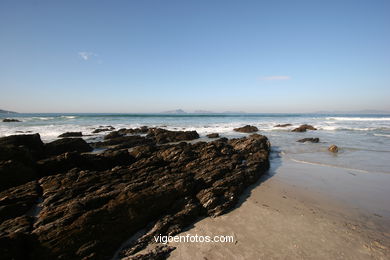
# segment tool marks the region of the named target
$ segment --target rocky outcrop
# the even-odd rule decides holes
[[[157,128],[152,128],[148,130],[148,132],[147,137],[150,138],[154,139],[158,144],[163,144],[171,142],[175,142],[186,141],[197,139],[199,138],[199,134],[195,131],[170,131],[165,129]]]
[[[81,137],[83,135],[82,132],[68,132],[64,133],[58,136],[59,138],[68,137]]]
[[[12,119],[6,118],[7,119],[3,119],[2,122],[21,122],[21,121],[16,119]]]
[[[292,130],[292,132],[306,132],[308,130],[317,130],[316,128],[310,125],[305,124],[300,126],[299,127]]]
[[[339,149],[336,145],[331,145],[328,149],[329,151],[334,153],[338,153]]]
[[[35,158],[40,158],[44,156],[44,146],[43,142],[42,142],[39,134],[28,134],[26,135],[13,135],[5,137],[1,137],[0,140],[0,146],[7,147],[15,148],[16,147],[22,147]]]
[[[281,128],[291,126],[293,125],[288,123],[286,124],[278,124],[273,127],[279,127]]]
[[[317,143],[319,142],[319,138],[304,138],[297,141],[298,142],[304,143],[306,142]]]
[[[137,135],[133,135],[135,136],[123,136],[113,137],[99,142],[91,143],[92,146],[96,148],[104,148],[117,149],[130,148],[141,145],[148,144],[153,144],[155,143],[154,139],[144,137]]]
[[[246,133],[250,133],[257,132],[258,130],[258,128],[254,126],[248,125],[246,125],[246,126],[238,128],[235,128],[234,131],[239,132]]]
[[[61,139],[45,144],[45,151],[46,155],[48,155],[52,156],[61,154],[67,152],[89,152],[93,150],[91,146],[85,142],[82,138],[63,138],[65,139]]]
[[[210,133],[212,134],[207,134],[207,137],[210,138],[218,138],[219,136],[219,134],[217,133]]]
[[[93,131],[91,132],[94,133],[106,132],[115,130],[115,128],[111,126],[109,126],[105,128],[100,128],[96,129]]]
[[[53,149],[54,156],[40,159],[36,162],[38,171],[43,177],[19,186],[12,187],[0,193],[0,255],[10,259],[111,259],[118,248],[130,237],[142,230],[146,231],[119,252],[119,258],[128,257],[129,259],[164,258],[174,248],[158,246],[144,254],[139,252],[153,242],[153,236],[158,234],[175,235],[200,217],[209,216],[217,216],[231,209],[237,202],[244,189],[257,180],[269,167],[269,155],[270,145],[266,137],[256,134],[246,137],[228,140],[223,138],[210,142],[185,143],[157,145],[171,140],[178,141],[196,138],[197,133],[153,130],[149,132],[148,137],[134,136],[123,136],[107,140],[102,142],[114,142],[117,147],[121,147],[121,141],[128,142],[130,137],[138,140],[131,150],[114,148],[101,154],[84,154],[67,147],[66,153],[56,155],[62,149]],[[74,140],[67,138],[52,146],[61,146],[64,140]]]

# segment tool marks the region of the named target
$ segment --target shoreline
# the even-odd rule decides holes
[[[317,173],[328,173],[333,170],[322,166],[305,165],[282,158],[282,165],[275,167],[271,161],[270,175],[263,177],[243,194],[236,208],[230,212],[215,218],[206,218],[196,222],[192,228],[178,235],[234,235],[235,243],[169,243],[170,246],[175,246],[176,250],[172,251],[169,259],[184,259],[188,257],[195,259],[217,259],[222,257],[228,259],[300,259],[304,258],[327,259],[386,259],[390,252],[388,245],[390,244],[390,217],[377,214],[375,209],[358,207],[357,204],[339,200],[342,193],[337,192],[331,196],[332,190],[325,193],[320,189],[316,190],[306,185],[316,182],[309,176],[301,176],[311,172],[315,166]],[[338,174],[342,173],[347,175],[343,169],[335,169]],[[299,173],[302,178],[293,180]],[[306,183],[297,183],[306,178]],[[333,177],[333,182],[339,181]]]

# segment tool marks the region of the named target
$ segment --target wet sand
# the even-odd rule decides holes
[[[390,175],[373,176],[368,174],[340,168],[299,163],[286,159],[273,159],[270,175],[263,178],[245,194],[237,208],[226,214],[215,218],[206,218],[196,223],[193,227],[178,235],[234,235],[234,243],[169,243],[178,248],[171,253],[170,259],[324,259],[387,259],[390,254],[390,206],[389,193]]]

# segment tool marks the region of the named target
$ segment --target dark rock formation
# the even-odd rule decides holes
[[[292,124],[288,124],[290,123],[286,124],[280,124],[273,126],[276,127],[285,127],[292,126]]]
[[[237,132],[248,133],[257,132],[258,130],[258,128],[254,126],[246,125],[246,126],[238,128],[236,128],[233,130]]]
[[[45,144],[45,151],[47,155],[58,155],[67,152],[74,152],[72,151],[81,152],[88,152],[92,151],[92,147],[85,142],[82,138],[63,138],[65,139],[61,139]]]
[[[98,148],[110,148],[114,149],[131,148],[139,145],[148,144],[154,144],[155,142],[154,140],[149,138],[143,137],[136,135],[132,136],[119,136],[115,138],[110,138],[110,139],[99,142],[91,143],[92,146]]]
[[[152,128],[148,130],[148,132],[147,137],[150,138],[154,139],[158,144],[163,144],[171,142],[187,141],[190,140],[198,139],[199,137],[198,133],[195,131],[170,131],[165,129],[157,128]]]
[[[337,153],[339,149],[336,145],[331,145],[328,149],[330,152]]]
[[[298,142],[303,142],[301,143],[308,142],[317,143],[319,142],[319,138],[304,138],[297,141]]]
[[[59,137],[61,138],[66,137],[80,137],[82,136],[82,132],[67,132],[65,133],[64,133],[58,136]]]
[[[94,133],[106,132],[114,130],[116,128],[111,127],[109,128],[100,128],[96,129],[93,131],[91,132]]]
[[[6,118],[7,119],[3,119],[2,122],[21,122],[21,121],[16,119],[12,119]]]
[[[306,130],[317,130],[316,128],[310,125],[305,124],[300,126],[299,127],[292,130],[292,132],[306,132]]]
[[[180,131],[172,133],[154,129],[148,133],[149,137],[131,136],[122,136],[102,142],[113,142],[118,147],[122,146],[121,141],[136,146],[129,153],[127,149],[105,151],[101,154],[81,154],[79,147],[86,147],[78,139],[66,138],[45,145],[47,155],[57,155],[37,160],[36,165],[40,176],[49,175],[16,187],[12,187],[0,193],[0,256],[5,259],[110,259],[123,242],[144,228],[146,232],[120,252],[119,257],[134,257],[134,259],[164,259],[174,248],[158,245],[151,251],[133,256],[153,242],[153,235],[175,235],[200,217],[207,216],[217,216],[231,209],[237,202],[241,193],[268,169],[270,145],[266,137],[256,134],[242,138],[230,140],[223,138],[208,143],[204,142],[155,145],[154,142],[161,143],[197,138],[197,133]]]
[[[208,134],[207,137],[210,138],[218,138],[219,136],[219,134],[217,133],[210,133],[212,134]]]
[[[0,146],[4,146],[13,147],[23,146],[34,158],[39,158],[43,156],[44,150],[44,145],[40,138],[40,134],[29,134],[25,135],[14,135],[0,138]]]

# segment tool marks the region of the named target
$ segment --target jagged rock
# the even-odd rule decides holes
[[[66,137],[81,137],[83,135],[82,132],[67,132],[65,133],[64,133],[58,136],[59,137],[61,138]]]
[[[7,161],[0,161],[0,191],[34,180],[37,176],[34,167],[28,164],[18,161],[9,160]]]
[[[269,168],[269,156],[270,145],[266,137],[255,134],[247,137],[230,140],[223,138],[210,142],[200,142],[192,144],[184,142],[164,145],[145,144],[136,147],[126,156],[127,150],[109,151],[101,155],[71,153],[48,159],[60,162],[74,156],[76,163],[81,156],[81,163],[90,162],[97,162],[105,159],[98,157],[112,158],[112,166],[127,162],[121,166],[92,170],[94,163],[85,166],[87,170],[79,169],[79,165],[65,173],[47,176],[28,184],[11,188],[0,194],[0,212],[8,207],[12,209],[11,218],[0,224],[0,230],[14,230],[21,224],[21,240],[10,240],[9,234],[0,232],[0,239],[14,251],[5,252],[17,259],[17,252],[22,252],[31,259],[110,259],[123,242],[140,230],[146,228],[146,233],[131,244],[120,253],[120,257],[139,257],[156,259],[171,250],[161,248],[142,255],[136,254],[151,243],[153,235],[164,234],[175,235],[202,216],[216,216],[222,214],[234,206],[243,190],[256,181]],[[28,208],[34,207],[34,201],[42,195],[41,210],[33,224],[28,225]],[[162,140],[174,140],[196,136],[185,132],[170,134]],[[19,195],[7,200],[1,198],[10,194],[23,194],[30,189],[31,196]],[[163,133],[156,133],[141,140],[150,140]],[[108,140],[111,141],[132,136],[125,136]],[[0,245],[0,253],[5,248]],[[127,158],[132,158],[130,164]]]
[[[278,124],[273,127],[286,127],[291,126],[293,125],[288,123],[286,124]]]
[[[308,142],[317,143],[319,142],[319,138],[304,138],[297,141],[298,142],[303,142],[301,143]]]
[[[61,139],[48,143],[45,144],[45,150],[46,154],[50,156],[57,155],[68,152],[89,152],[93,150],[91,146],[86,143],[82,138],[63,138],[65,139]]]
[[[120,131],[120,130],[118,131],[114,131],[108,134],[103,138],[106,140],[107,140],[120,137],[124,136],[125,134],[126,133]]]
[[[148,130],[148,132],[147,137],[150,138],[155,139],[158,144],[162,144],[172,142],[187,141],[197,139],[199,138],[199,134],[195,131],[170,131],[165,129],[157,128],[152,128]]]
[[[91,132],[93,133],[97,133],[111,131],[115,129],[116,128],[111,127],[113,128],[102,128],[96,129],[93,131]]]
[[[143,127],[132,129],[126,129],[125,133],[126,132],[128,134],[146,134],[149,130],[150,129],[146,126],[141,126]]]
[[[306,132],[306,130],[317,130],[316,128],[310,125],[305,124],[300,126],[299,127],[292,130],[292,132]]]
[[[149,138],[143,137],[136,135],[134,136],[121,136],[114,138],[113,138],[99,142],[92,143],[90,144],[94,147],[111,147],[117,149],[127,148],[131,148],[136,146],[148,144],[153,144],[156,142],[155,141]]]
[[[328,149],[330,152],[337,153],[339,149],[336,145],[331,145]]]
[[[113,168],[117,166],[129,165],[134,162],[134,158],[130,155],[127,149],[123,149],[121,150],[108,150],[100,154],[80,154],[76,152],[71,152],[52,157],[38,161],[37,164],[38,173],[42,176],[55,175],[53,174],[64,173],[74,168],[77,168],[81,170],[105,170]]]
[[[246,126],[233,129],[235,130],[233,131],[245,133],[250,133],[257,132],[258,130],[258,128],[254,126],[246,125]]]
[[[22,146],[26,148],[31,154],[34,158],[40,158],[44,156],[44,146],[43,142],[42,142],[39,134],[29,134],[25,135],[13,135],[5,137],[1,137],[0,140],[0,146],[4,146],[15,147]]]
[[[210,138],[218,138],[219,136],[219,134],[217,133],[210,133],[212,134],[208,134],[207,137]]]
[[[7,119],[3,119],[2,122],[21,122],[21,121],[16,119],[12,119],[6,118]]]

